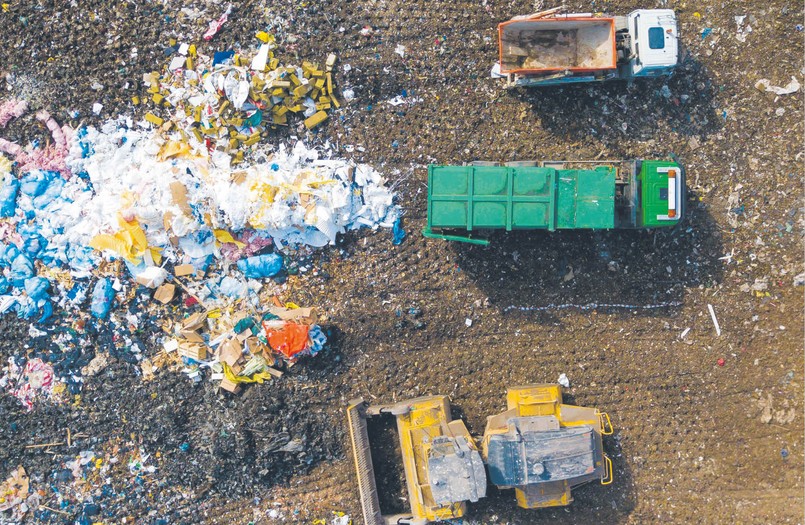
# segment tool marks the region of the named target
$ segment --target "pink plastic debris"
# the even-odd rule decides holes
[[[9,154],[15,157],[19,156],[23,151],[21,147],[16,143],[0,138],[0,152]]]
[[[53,143],[43,148],[30,148],[24,149],[16,143],[0,138],[0,151],[11,155],[17,164],[20,172],[25,172],[37,169],[48,171],[58,171],[63,177],[68,178],[72,175],[66,164],[66,159],[69,153],[69,142],[72,138],[74,131],[68,126],[60,127],[47,111],[42,110],[36,113],[36,118],[45,124],[50,132],[53,139]]]
[[[12,120],[21,117],[27,110],[28,106],[26,101],[17,99],[11,99],[0,104],[0,128],[5,128],[8,123]]]
[[[34,402],[38,398],[49,397],[54,386],[54,368],[37,357],[28,361],[19,375],[19,367],[10,360],[9,372],[9,376],[13,377],[16,375],[17,379],[9,382],[10,392],[16,398],[26,407],[28,411],[32,411]]]
[[[207,30],[203,35],[203,39],[207,41],[211,40],[215,34],[217,34],[228,19],[228,15],[231,13],[232,5],[230,4],[222,15],[219,19],[210,21],[209,26]]]
[[[64,134],[61,128],[46,110],[41,110],[36,113],[36,118],[45,124],[48,129],[51,133],[51,135],[57,148],[67,148],[67,142]]]
[[[225,243],[221,245],[220,250],[223,257],[232,261],[236,261],[242,258],[249,257],[255,255],[267,247],[272,245],[272,241],[270,237],[263,236],[252,230],[246,230],[240,237],[235,239],[245,244],[241,249],[236,244],[230,243]]]

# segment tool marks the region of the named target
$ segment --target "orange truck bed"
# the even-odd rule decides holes
[[[614,18],[572,17],[556,18],[515,19],[498,24],[501,73],[526,75],[565,71],[581,73],[617,69],[617,60]]]

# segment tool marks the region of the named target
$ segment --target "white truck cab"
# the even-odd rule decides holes
[[[637,77],[648,77],[666,74],[678,63],[678,29],[674,11],[669,9],[657,9],[655,10],[636,10],[628,15],[628,23],[631,36],[632,56],[629,63],[630,76]]]

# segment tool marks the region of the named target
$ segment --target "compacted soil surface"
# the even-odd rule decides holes
[[[568,11],[625,14],[636,8],[674,8],[680,24],[680,65],[670,78],[546,89],[508,89],[488,73],[497,56],[497,23],[553,5],[522,1],[237,1],[223,30],[207,43],[200,38],[210,20],[219,17],[226,5],[210,1],[9,1],[0,11],[2,95],[21,97],[66,124],[93,124],[123,114],[142,115],[147,108],[132,106],[131,96],[142,91],[142,74],[164,68],[169,39],[198,43],[205,52],[255,46],[254,32],[269,29],[278,36],[278,57],[323,62],[328,52],[337,53],[336,84],[354,96],[313,134],[292,125],[265,138],[276,143],[296,137],[332,145],[336,154],[381,168],[398,193],[408,237],[393,246],[390,231],[358,231],[315,253],[304,263],[317,270],[289,276],[282,299],[319,308],[331,339],[327,350],[288,369],[284,376],[231,395],[167,369],[145,383],[134,364],[110,355],[106,368],[86,379],[82,393],[65,401],[37,403],[31,413],[7,393],[0,397],[0,479],[22,464],[41,505],[21,518],[26,523],[254,523],[331,521],[341,511],[362,522],[344,407],[355,396],[383,404],[423,395],[445,394],[473,434],[482,435],[486,417],[505,410],[506,386],[555,382],[562,372],[571,380],[564,401],[608,412],[616,431],[604,441],[614,465],[614,484],[580,487],[570,507],[531,511],[516,508],[514,493],[490,488],[488,497],[469,507],[468,521],[480,523],[803,523],[803,235],[803,91],[779,96],[754,87],[763,77],[776,87],[803,80],[803,5],[782,0],[762,2],[570,2]],[[427,164],[538,159],[666,158],[673,155],[687,170],[687,216],[679,228],[650,231],[498,233],[487,247],[425,239]],[[392,421],[371,424],[382,504],[387,511],[405,509],[407,501]],[[31,343],[28,323],[4,316],[1,362]],[[24,142],[47,135],[30,113],[1,132],[4,138]],[[138,316],[182,315],[179,302],[173,311],[144,309]],[[89,452],[92,463],[73,470],[70,464]],[[707,305],[711,305],[722,330],[718,336]],[[15,521],[7,511],[0,522]]]

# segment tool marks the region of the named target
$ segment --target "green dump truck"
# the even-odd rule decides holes
[[[502,165],[486,162],[463,166],[429,165],[428,172],[427,226],[422,233],[427,237],[488,245],[488,240],[473,236],[481,230],[534,230],[650,228],[669,227],[678,224],[684,216],[685,194],[685,172],[676,162],[656,160],[634,160],[630,161],[521,161]]]

